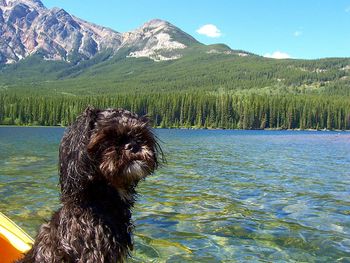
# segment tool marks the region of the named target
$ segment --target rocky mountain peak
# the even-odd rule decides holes
[[[149,21],[144,24],[141,28],[155,28],[166,27],[172,25],[168,22],[160,19],[153,19]]]
[[[76,63],[81,60],[91,58],[99,52],[104,49],[110,48],[114,50],[118,48],[122,40],[121,34],[110,29],[103,28],[76,18],[68,13],[64,9],[58,8],[47,9],[39,0],[0,0],[0,31],[4,33],[0,43],[0,63],[14,63],[30,55],[40,52],[45,59],[54,60],[63,60]]]
[[[137,29],[123,34],[124,39],[123,44],[125,46],[132,46],[133,48],[128,57],[149,57],[155,61],[170,60],[181,58],[182,54],[181,50],[185,49],[194,43],[199,43],[195,39],[170,23],[166,21],[158,19],[154,19],[147,22]]]
[[[93,24],[76,17],[70,14],[61,8],[57,8],[47,9],[40,0],[0,0],[0,32],[2,32],[2,36],[0,40],[0,64],[7,63],[5,64],[14,63],[28,56],[38,53],[48,60],[62,60],[74,63],[78,63],[79,61],[89,59],[104,50],[111,50],[115,54],[121,49],[128,52],[125,56],[132,57],[145,57],[150,58],[156,61],[176,59],[182,57],[182,50],[197,42],[195,39],[170,23],[166,21],[158,19],[154,19],[146,23],[140,27],[132,31],[124,33],[120,33],[111,29]]]
[[[45,8],[43,4],[40,0],[0,0],[0,6],[7,7],[15,6],[16,5],[20,4],[25,5],[32,8]]]

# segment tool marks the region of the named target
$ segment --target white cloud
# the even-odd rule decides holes
[[[302,35],[303,33],[303,32],[299,30],[300,31],[296,31],[292,34],[296,37],[298,37]]]
[[[277,51],[273,52],[272,54],[268,53],[265,54],[264,57],[272,58],[277,59],[285,59],[290,58],[292,57],[288,54],[283,52]]]
[[[195,31],[198,33],[202,35],[204,35],[208,37],[213,37],[211,38],[219,37],[223,34],[221,32],[215,25],[211,24],[208,24],[204,25]]]

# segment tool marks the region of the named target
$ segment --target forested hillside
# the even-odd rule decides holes
[[[122,56],[113,56],[107,51],[87,61],[74,65],[68,63],[43,60],[38,54],[12,65],[2,66],[0,73],[0,123],[15,125],[68,125],[88,105],[99,107],[123,107],[144,115],[150,116],[155,126],[164,127],[228,128],[241,129],[262,129],[269,128],[292,129],[350,129],[350,59],[346,58],[311,60],[277,60],[260,57],[254,55],[240,56],[238,51],[229,54],[225,45],[200,46],[189,50],[180,60],[156,62],[146,58],[126,58]]]
[[[0,69],[0,89],[5,91],[34,93],[40,95],[81,94],[81,93],[94,95],[101,93],[113,95],[126,92],[161,92],[176,91],[215,92],[223,90],[230,93],[239,91],[256,90],[263,92],[319,93],[337,95],[350,95],[350,58],[339,59],[299,60],[281,60],[269,59],[252,55],[241,57],[237,53],[229,54],[223,53],[228,51],[224,45],[214,45],[212,46],[200,46],[187,50],[182,59],[170,61],[155,62],[146,58],[126,58],[122,55],[118,56],[113,56],[107,51],[98,55],[90,60],[74,65],[65,62],[47,61],[42,59],[39,54],[35,55],[13,65],[7,65]]]

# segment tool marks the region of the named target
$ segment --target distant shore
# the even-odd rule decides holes
[[[235,129],[215,128],[208,128],[188,127],[153,127],[156,129],[169,129],[190,130],[230,130],[235,131],[233,130],[242,131],[297,131],[324,132],[350,132],[350,130],[346,130],[332,129],[331,130],[327,129],[302,129],[298,128],[294,129],[272,128],[258,129]],[[32,128],[66,128],[69,126],[51,126],[31,125],[0,125],[0,128],[5,127],[13,127]]]

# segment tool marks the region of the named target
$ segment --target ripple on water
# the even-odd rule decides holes
[[[169,162],[139,186],[140,197],[134,210],[135,228],[135,251],[131,262],[350,262],[350,199],[350,133],[295,132],[283,131],[221,131],[157,130]],[[63,130],[41,129],[28,131],[24,137],[24,130],[6,131],[0,130],[0,210],[6,213],[34,236],[37,227],[58,207],[57,149]],[[16,132],[21,133],[21,140],[16,144]],[[31,143],[25,148],[27,139]]]

